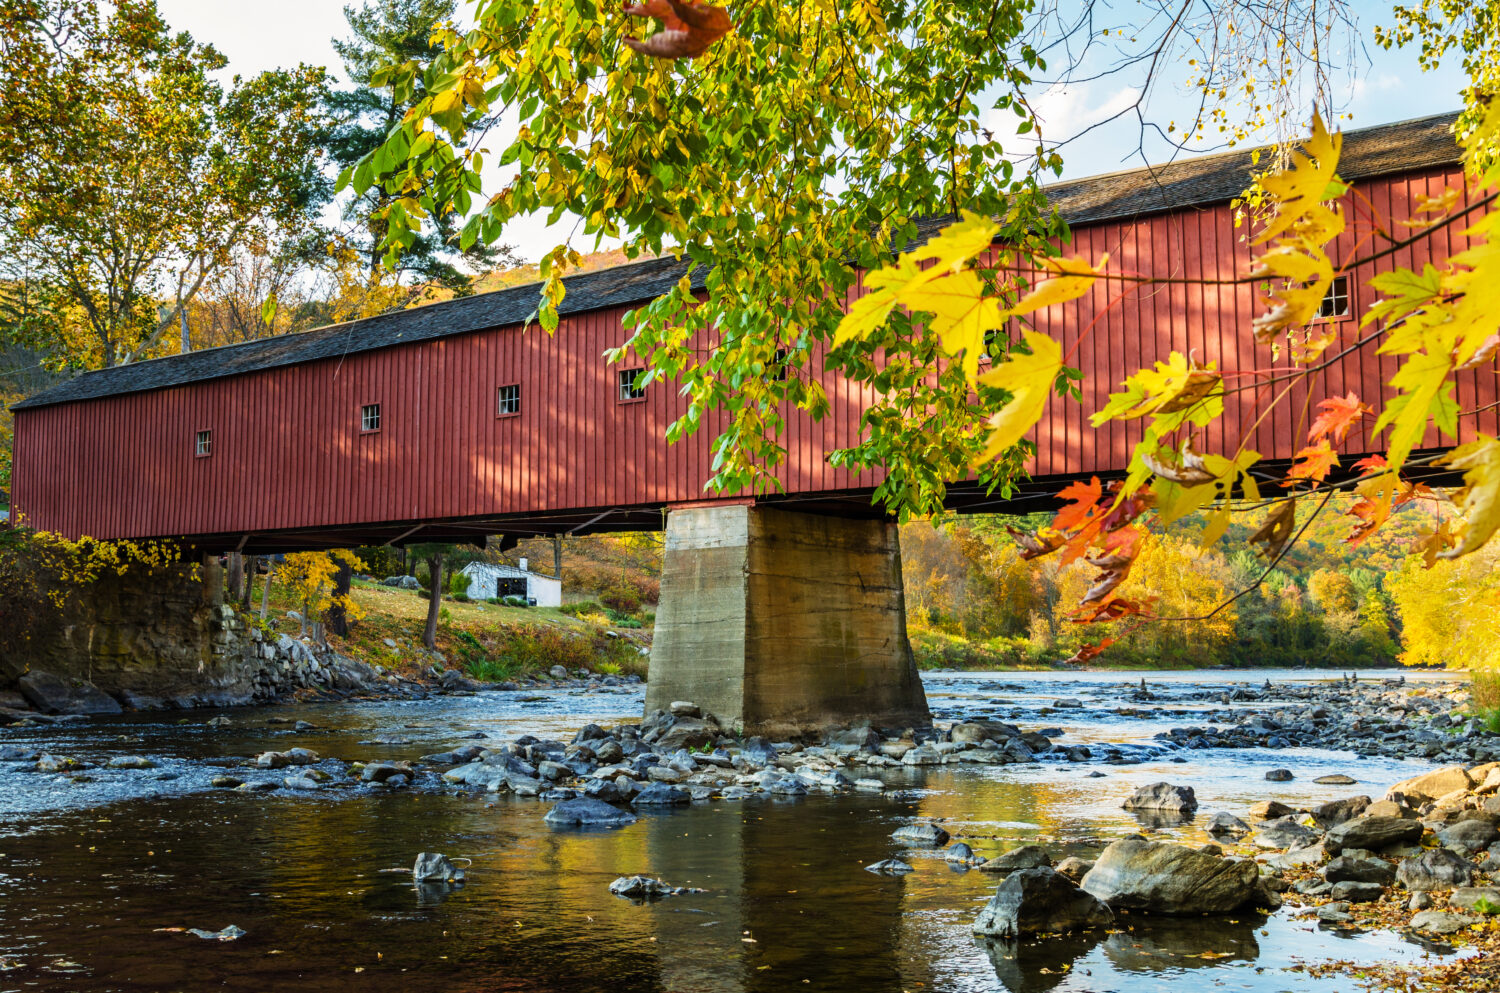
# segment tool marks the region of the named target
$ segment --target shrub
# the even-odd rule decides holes
[[[506,595],[501,601],[504,605],[509,607],[528,608],[530,605],[528,598],[522,596],[512,595]]]
[[[632,614],[639,610],[641,606],[641,598],[637,590],[623,582],[614,585],[602,592],[599,597],[600,602],[613,612]]]
[[[603,608],[596,600],[582,600],[569,604],[565,604],[558,608],[561,613],[575,617],[581,617],[585,615],[601,613]]]

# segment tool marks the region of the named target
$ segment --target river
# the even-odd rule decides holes
[[[923,678],[937,719],[984,714],[1063,731],[1060,743],[1117,743],[1129,764],[966,766],[890,771],[880,778],[922,792],[910,800],[865,794],[716,801],[647,815],[631,826],[608,832],[554,831],[543,824],[546,802],[438,789],[364,787],[251,794],[210,787],[216,774],[273,779],[281,775],[238,768],[259,751],[303,746],[342,760],[407,759],[464,744],[480,732],[497,742],[525,733],[567,740],[577,726],[639,719],[641,693],[552,692],[229,710],[227,727],[208,724],[215,711],[136,714],[36,729],[0,729],[0,746],[15,745],[102,762],[119,755],[149,755],[157,769],[88,769],[85,782],[0,763],[0,990],[187,991],[756,991],[1163,993],[1345,991],[1346,977],[1315,978],[1291,967],[1333,959],[1414,959],[1430,952],[1391,933],[1325,930],[1291,910],[1185,922],[1126,916],[1112,933],[1011,944],[977,943],[968,927],[998,881],[992,874],[954,869],[930,853],[911,853],[915,873],[881,877],[862,867],[901,852],[889,835],[916,817],[932,817],[984,855],[1038,839],[1056,856],[1091,855],[1110,839],[1141,829],[1119,804],[1135,786],[1163,779],[1195,787],[1201,806],[1196,823],[1152,835],[1206,843],[1198,826],[1219,809],[1236,813],[1269,796],[1289,802],[1371,793],[1432,765],[1319,750],[1189,750],[1165,748],[1151,738],[1173,725],[1202,723],[1236,705],[1216,699],[1220,688],[1327,675],[1280,672],[929,674]],[[422,850],[468,860],[465,886],[420,888],[401,873]],[[608,894],[610,880],[637,872],[706,891],[641,905]],[[1124,703],[1125,686],[1144,677],[1159,699],[1148,706]],[[247,932],[236,941],[205,940],[183,929],[218,931],[231,924]],[[1335,771],[1358,779],[1356,787],[1315,787],[1313,777]],[[1295,770],[1295,781],[1268,785],[1263,773],[1279,766]],[[1052,708],[1059,698],[1077,699],[1081,707]],[[297,732],[285,719],[319,726]]]

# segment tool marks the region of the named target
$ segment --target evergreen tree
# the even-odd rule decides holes
[[[342,60],[350,89],[331,91],[326,98],[325,108],[338,122],[329,145],[329,157],[340,171],[379,147],[410,106],[421,100],[426,92],[420,76],[409,101],[398,100],[391,87],[375,85],[376,74],[384,67],[412,62],[430,62],[441,49],[431,40],[436,27],[454,17],[458,0],[368,0],[360,8],[345,7],[345,15],[353,35],[347,39],[335,39],[332,44]],[[455,263],[461,258],[478,270],[521,264],[510,246],[500,245],[458,251],[452,215],[431,221],[399,259],[399,272],[420,281],[436,283],[462,294],[471,291],[471,279]],[[379,213],[395,198],[375,187],[345,205],[344,217],[358,228],[355,247],[373,274],[383,263],[381,244],[389,225]]]

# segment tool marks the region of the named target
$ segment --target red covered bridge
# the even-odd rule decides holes
[[[666,258],[572,277],[556,335],[522,330],[537,291],[522,287],[311,331],[88,373],[16,405],[13,505],[27,524],[73,536],[108,538],[183,537],[204,550],[268,551],[661,526],[663,510],[705,499],[712,423],[693,439],[670,447],[662,437],[684,402],[667,383],[635,395],[601,354],[624,341],[621,314],[673,286],[684,264]],[[1085,378],[1083,403],[1054,402],[1035,435],[1038,451],[1025,495],[1052,492],[1061,478],[1123,470],[1133,435],[1129,426],[1087,427],[1087,417],[1128,372],[1178,349],[1232,370],[1268,365],[1269,352],[1251,336],[1254,288],[1179,284],[1141,289],[1109,312],[1077,353]],[[1237,153],[1059,184],[1049,194],[1073,228],[1076,249],[1092,259],[1105,252],[1124,269],[1188,278],[1226,278],[1246,271],[1249,252],[1227,203],[1248,183],[1250,158]],[[1445,115],[1347,133],[1341,172],[1387,218],[1407,218],[1416,199],[1459,181],[1458,153]],[[825,453],[855,441],[866,394],[834,373],[819,373],[833,410],[821,423],[793,416],[785,442],[791,456],[778,474],[785,491],[761,504],[869,517],[874,476],[832,469]],[[1434,239],[1396,251],[1340,280],[1328,304],[1347,341],[1356,333],[1365,282],[1374,271],[1453,252],[1460,222]],[[1322,389],[1376,396],[1395,366],[1366,348],[1327,371]],[[1297,396],[1254,430],[1247,443],[1270,459],[1290,459],[1299,443],[1294,423],[1309,397]],[[1038,316],[1038,329],[1061,338],[1066,349],[1119,287],[1101,285],[1088,297]],[[1232,450],[1255,396],[1234,396],[1207,450]],[[1458,391],[1464,410],[1496,400],[1493,374],[1469,374]],[[957,486],[956,506],[993,506],[971,488]],[[1500,430],[1500,410],[1469,420],[1470,429]],[[1375,447],[1368,435],[1355,435],[1345,447],[1352,453]]]

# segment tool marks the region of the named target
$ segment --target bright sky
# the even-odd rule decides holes
[[[330,39],[348,34],[341,0],[158,0],[159,9],[172,27],[190,31],[198,40],[211,42],[230,59],[230,71],[246,75],[300,62],[330,66],[336,76],[342,68]],[[1423,75],[1409,52],[1386,52],[1373,46],[1368,37],[1349,108],[1354,119],[1340,123],[1346,128],[1364,127],[1457,109],[1462,76],[1453,70]],[[1135,100],[1135,92],[1107,82],[1052,89],[1039,95],[1036,102],[1049,136],[1074,134]],[[1068,179],[1137,166],[1141,160],[1131,157],[1138,140],[1134,122],[1121,120],[1091,133],[1063,149]],[[568,235],[573,223],[566,219],[549,230],[538,217],[515,222],[503,238],[518,247],[523,257],[534,260]],[[1154,116],[1169,117],[1184,98],[1167,86],[1152,94]],[[1165,149],[1152,151],[1153,162],[1166,157]],[[592,249],[592,241],[574,246],[585,252]]]

